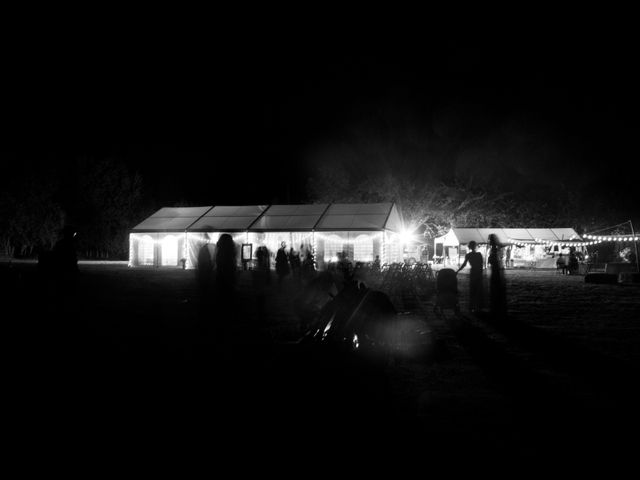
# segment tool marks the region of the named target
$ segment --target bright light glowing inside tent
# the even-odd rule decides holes
[[[178,243],[176,238],[172,235],[168,235],[163,239],[162,244],[162,265],[169,266],[173,266],[177,265],[178,259]]]
[[[400,232],[399,236],[401,243],[406,245],[411,243],[416,240],[415,239],[414,231],[409,229],[404,229]]]
[[[141,265],[153,265],[154,257],[154,240],[150,236],[146,235],[141,238],[139,249],[139,259]]]

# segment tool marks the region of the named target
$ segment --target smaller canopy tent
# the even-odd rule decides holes
[[[562,252],[568,254],[571,242],[582,240],[573,228],[453,228],[444,235],[434,239],[434,261],[450,265],[458,265],[462,263],[467,252],[468,242],[475,241],[479,246],[479,250],[486,258],[488,238],[490,234],[495,234],[501,243],[509,246],[504,250],[506,256],[504,260],[506,264],[511,265],[550,266],[553,262],[545,261],[546,257]]]
[[[213,207],[205,206],[203,207],[192,207],[162,208],[133,228],[130,235],[129,266],[180,266],[180,261],[185,258],[186,246],[185,230]]]

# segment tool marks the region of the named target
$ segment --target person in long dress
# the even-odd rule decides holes
[[[469,286],[470,298],[470,309],[472,313],[478,312],[482,309],[483,303],[483,259],[482,254],[476,251],[477,245],[476,241],[470,241],[468,246],[471,251],[466,254],[464,262],[456,272],[457,273],[464,268],[468,263],[471,267],[470,272]]]
[[[500,259],[500,254],[501,244],[496,234],[490,234],[488,239],[490,247],[488,262],[491,268],[490,283],[490,311],[495,320],[505,320],[507,316],[506,290],[503,271]]]

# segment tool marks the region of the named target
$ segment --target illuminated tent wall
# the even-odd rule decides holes
[[[402,245],[400,239],[400,233],[402,229],[402,220],[394,203],[380,203],[378,204],[331,204],[314,229],[316,259],[319,269],[325,268],[326,264],[337,260],[337,252],[346,252],[349,259],[356,261],[371,262],[379,255],[381,264],[398,262],[402,261]]]
[[[251,255],[255,261],[257,246],[266,246],[271,254],[272,264],[282,242],[300,253],[303,259],[307,252],[313,252],[319,268],[325,268],[328,262],[336,261],[338,252],[345,252],[351,261],[372,262],[378,255],[381,263],[402,262],[402,246],[400,238],[403,223],[395,203],[357,204],[337,204],[225,206],[216,206],[185,208],[163,208],[131,230],[129,266],[180,267],[184,258],[185,268],[196,268],[199,250],[205,245],[212,251],[221,233],[231,234],[240,252],[243,244],[250,245]],[[240,266],[241,257],[239,253],[238,262]]]
[[[187,228],[187,245],[186,268],[195,268],[197,264],[197,256],[200,249],[204,244],[208,244],[213,255],[214,247],[221,234],[228,233],[232,236],[235,243],[237,252],[239,252],[243,243],[248,243],[248,229],[267,209],[268,205],[253,205],[251,206],[218,206],[212,207],[200,218]],[[238,266],[242,259],[238,254]]]
[[[532,263],[537,267],[555,267],[555,260],[549,257],[549,253],[569,253],[569,247],[565,245],[582,240],[574,229],[570,228],[453,228],[446,234],[434,239],[434,257],[442,258],[445,265],[461,265],[468,250],[467,246],[470,241],[475,241],[478,245],[478,251],[483,254],[486,263],[487,258],[488,236],[493,233],[497,235],[500,242],[509,246],[509,256],[514,266],[531,265]],[[577,249],[583,249],[580,245]]]
[[[162,208],[132,229],[129,240],[130,245],[129,252],[129,266],[165,266],[170,267],[180,266],[180,260],[186,257],[186,248],[187,242],[186,229],[208,211],[212,207],[185,207],[183,208]]]

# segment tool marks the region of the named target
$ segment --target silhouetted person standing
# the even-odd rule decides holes
[[[235,291],[236,259],[236,247],[231,235],[225,233],[220,236],[216,245],[215,264],[215,273],[216,289],[220,300],[225,301],[229,300],[228,296],[233,295]]]
[[[266,303],[266,287],[270,282],[270,255],[266,246],[259,246],[256,251],[256,258],[257,262],[256,269],[252,271],[253,285],[255,293],[257,311],[260,320],[264,320],[266,315],[265,305]]]
[[[270,284],[270,252],[266,246],[259,246],[256,252],[257,266],[257,270],[260,274],[261,280],[266,284]]]
[[[375,258],[372,263],[372,271],[375,273],[380,273],[381,269],[381,264],[379,255],[376,255]]]
[[[556,265],[557,269],[561,270],[561,272],[563,275],[567,273],[567,265],[566,260],[563,255],[564,254],[560,253],[556,261]]]
[[[567,273],[573,275],[577,274],[579,269],[579,262],[577,257],[574,251],[570,251],[569,258],[567,266]]]
[[[302,264],[302,273],[304,281],[310,281],[315,275],[315,262],[313,254],[311,250],[308,250]]]
[[[203,302],[209,301],[212,293],[213,273],[213,262],[209,237],[205,235],[205,241],[201,246],[198,252],[197,259],[196,274],[200,295]]]
[[[292,276],[299,280],[301,263],[300,258],[300,253],[295,251],[291,246],[289,253],[289,259],[291,270]]]
[[[506,300],[506,290],[502,267],[500,263],[500,242],[496,234],[490,234],[488,239],[490,247],[488,262],[491,268],[490,283],[490,308],[492,316],[497,320],[505,320],[507,315]]]
[[[465,267],[467,263],[471,266],[469,283],[470,301],[470,310],[473,312],[477,312],[481,310],[483,305],[483,259],[482,254],[476,251],[477,245],[475,241],[470,241],[468,245],[471,251],[466,254],[464,262],[456,272],[457,273]]]
[[[287,254],[285,249],[286,247],[286,243],[282,242],[280,247],[277,252],[275,261],[276,265],[276,273],[278,277],[278,283],[282,283],[284,277],[289,274],[289,264]]]

